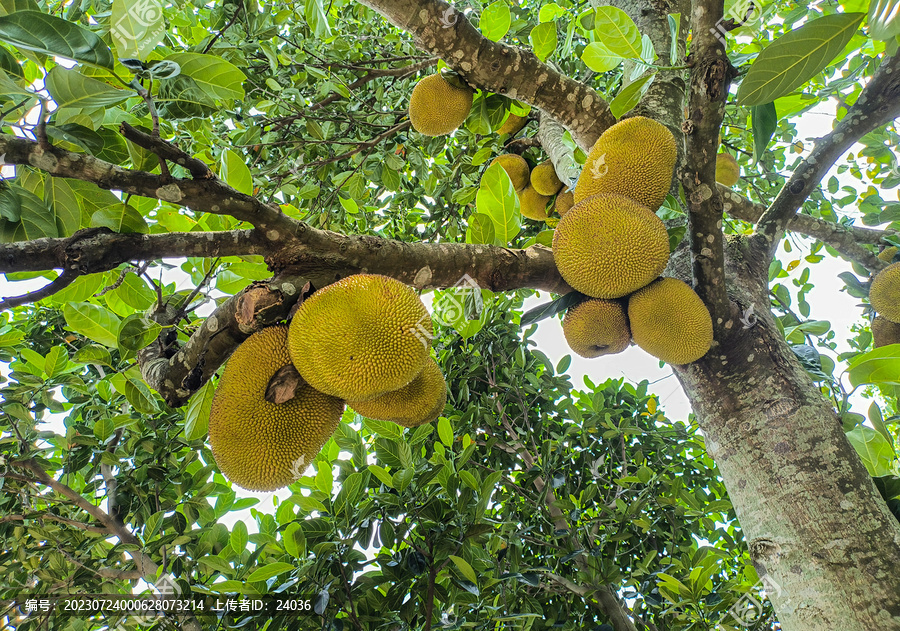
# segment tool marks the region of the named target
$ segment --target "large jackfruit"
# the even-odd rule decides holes
[[[877,255],[878,259],[886,263],[892,263],[898,251],[900,251],[900,248],[893,246],[888,246]]]
[[[541,195],[550,196],[555,195],[563,185],[557,175],[553,165],[550,161],[546,161],[536,166],[531,172],[530,177],[531,186]]]
[[[881,316],[877,316],[871,323],[871,330],[873,337],[875,348],[895,344],[900,344],[900,324],[892,322]]]
[[[622,353],[629,345],[631,336],[625,312],[621,304],[615,301],[598,299],[589,299],[568,310],[562,324],[565,339],[572,350],[582,357],[593,358],[608,354]]]
[[[491,165],[497,163],[506,171],[512,182],[514,188],[517,192],[523,189],[529,184],[529,174],[530,170],[527,162],[522,156],[515,154],[503,154],[492,159]]]
[[[563,191],[558,194],[554,205],[554,209],[560,217],[564,216],[574,205],[574,195],[572,191]]]
[[[439,366],[433,359],[429,358],[421,374],[403,388],[384,394],[371,400],[358,402],[348,402],[349,406],[358,413],[369,418],[397,423],[405,427],[415,427],[434,420],[442,413],[447,397],[446,383]]]
[[[733,187],[739,181],[740,173],[740,167],[736,159],[725,151],[717,155],[715,176],[716,182],[728,187]]]
[[[287,346],[288,326],[278,326],[265,329],[251,336],[233,353],[226,366],[213,398],[209,420],[209,440],[215,460],[222,473],[235,484],[251,491],[269,491],[287,486],[300,477],[338,426],[344,407],[342,400],[319,392],[301,380],[292,399],[278,405],[265,399],[271,378],[281,369],[291,364]]]
[[[630,295],[628,305],[628,314],[633,339],[636,344],[651,355],[667,363],[677,365],[690,363],[703,357],[710,349],[713,339],[713,330],[711,317],[707,308],[692,288],[680,280],[672,278],[663,278]]]
[[[511,113],[508,117],[497,131],[498,134],[515,134],[523,128],[527,122],[527,117],[519,116]]]
[[[526,217],[533,220],[542,221],[546,220],[549,214],[548,204],[550,200],[549,196],[542,195],[536,191],[533,187],[529,186],[518,192],[521,214]]]
[[[880,315],[892,322],[900,323],[900,263],[895,263],[880,271],[872,281],[869,296],[869,300],[873,309]]]
[[[574,192],[576,203],[599,193],[615,193],[636,200],[654,212],[660,207],[671,186],[677,155],[676,143],[672,133],[663,125],[651,119],[638,116],[621,121],[605,131],[597,141],[588,156]]]
[[[634,200],[616,194],[600,194],[576,204],[560,221],[553,236],[552,249],[557,268],[567,283],[579,292],[595,298],[618,298],[634,292],[652,281],[664,270],[669,258],[669,238],[663,222],[652,212]]]
[[[445,79],[441,74],[437,73],[426,77],[417,82],[410,97],[409,116],[413,128],[420,133],[430,136],[438,136],[450,134],[462,125],[471,110],[474,92],[466,87],[458,87]]]
[[[405,386],[421,372],[427,360],[433,332],[431,317],[413,289],[397,280],[380,275],[360,274],[347,277],[314,293],[304,301],[294,316],[290,326],[288,348],[293,362],[301,376],[317,389],[342,399],[358,401],[370,399]]]

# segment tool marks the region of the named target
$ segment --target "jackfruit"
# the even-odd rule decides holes
[[[503,154],[492,160],[491,165],[498,163],[506,171],[512,182],[515,190],[519,191],[524,188],[529,184],[529,167],[527,162],[522,156],[515,154]]]
[[[710,349],[713,339],[712,321],[709,312],[699,296],[685,283],[675,278],[662,278],[629,296],[628,313],[633,340],[636,344],[651,355],[667,363],[677,365],[690,363],[703,357]]]
[[[878,254],[877,258],[882,261],[888,263],[892,263],[894,258],[897,253],[899,249],[895,246],[888,246]]]
[[[875,348],[895,344],[900,344],[900,323],[894,323],[881,316],[877,316],[871,323],[871,330]]]
[[[900,323],[900,263],[895,263],[878,272],[872,282],[869,294],[869,300],[874,311],[893,323]]]
[[[529,186],[518,192],[520,204],[520,211],[522,215],[532,220],[543,221],[548,217],[549,213],[547,206],[550,200],[550,196],[540,195],[533,187]]]
[[[615,193],[635,200],[655,212],[660,207],[670,189],[677,157],[676,141],[671,132],[663,125],[651,119],[639,116],[623,120],[606,130],[597,141],[588,156],[573,195],[576,203],[599,193]]]
[[[382,395],[372,400],[359,402],[347,402],[352,409],[363,416],[377,420],[390,421],[406,427],[415,427],[434,420],[440,415],[446,402],[447,394],[446,383],[439,366],[433,359],[429,358],[421,374],[404,387]]]
[[[621,353],[628,347],[631,337],[625,312],[621,304],[615,301],[596,299],[589,299],[568,310],[562,324],[564,336],[570,348],[581,357],[593,358],[608,354]]]
[[[715,176],[716,182],[728,187],[732,187],[738,182],[740,175],[740,167],[736,159],[728,153],[722,152],[717,155]]]
[[[527,117],[520,116],[510,113],[509,117],[505,120],[501,126],[497,131],[498,134],[515,134],[523,128],[527,122]]]
[[[549,161],[545,161],[534,168],[530,175],[531,186],[541,195],[551,196],[556,194],[562,186],[562,184],[557,175],[553,164]]]
[[[564,216],[574,205],[574,195],[572,191],[563,191],[558,194],[554,205],[554,209],[560,217]]]
[[[410,98],[409,115],[412,126],[418,132],[428,136],[438,136],[450,134],[462,125],[471,110],[474,92],[466,87],[456,87],[438,73],[425,77],[416,83]]]
[[[643,287],[660,275],[669,260],[669,238],[663,222],[652,212],[634,200],[616,194],[599,194],[576,204],[561,220],[555,231],[552,244],[554,259],[561,275],[572,288],[591,297],[608,299],[622,297]]]
[[[427,360],[433,331],[431,318],[415,291],[400,281],[380,275],[360,274],[347,277],[314,293],[300,305],[290,325],[288,345],[291,358],[301,376],[318,390],[345,400],[360,401],[370,399],[405,386],[421,372]]]
[[[255,333],[239,346],[228,361],[213,398],[209,419],[209,441],[215,460],[224,476],[239,486],[252,491],[269,491],[284,487],[299,479],[337,427],[345,405],[340,399],[321,393],[301,379],[293,398],[282,404],[270,403],[266,398],[267,387],[273,376],[291,361],[287,348],[288,326],[274,326]]]

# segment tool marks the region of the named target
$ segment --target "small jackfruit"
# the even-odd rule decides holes
[[[599,299],[589,299],[568,310],[562,324],[564,335],[569,347],[578,355],[588,358],[593,358],[608,354],[621,353],[629,346],[631,335],[624,309],[619,302]]]
[[[561,275],[572,288],[591,297],[611,299],[625,296],[648,284],[664,270],[669,258],[669,238],[663,222],[651,211],[632,199],[613,194],[599,194],[576,204],[561,220],[554,233],[552,245],[554,259]]]
[[[520,116],[510,113],[509,117],[505,120],[501,126],[497,131],[498,134],[515,134],[523,128],[527,122],[527,117]]]
[[[891,322],[900,323],[900,263],[894,263],[879,272],[875,277],[872,282],[869,294],[869,300],[874,311]]]
[[[546,220],[549,214],[548,203],[551,197],[539,194],[532,186],[529,186],[518,192],[520,204],[520,211],[523,216],[533,220],[542,221]]]
[[[560,217],[564,216],[574,205],[574,195],[572,191],[563,191],[558,194],[554,205],[554,209]]]
[[[412,126],[416,131],[428,136],[438,136],[450,134],[462,125],[471,110],[474,92],[466,87],[458,87],[445,79],[441,74],[437,73],[420,79],[414,88],[410,98],[409,115]]]
[[[900,323],[894,323],[881,316],[876,316],[871,325],[871,330],[875,348],[895,344],[900,344]]]
[[[730,154],[726,152],[722,152],[717,155],[716,164],[716,171],[715,176],[716,182],[728,187],[732,187],[738,182],[740,175],[740,167],[736,159]]]
[[[575,189],[574,196],[576,203],[599,193],[615,193],[635,200],[655,212],[660,207],[670,189],[677,157],[675,138],[665,126],[649,118],[637,116],[623,120],[606,130],[597,141],[589,153]]]
[[[290,325],[288,348],[293,362],[301,376],[317,389],[342,399],[358,401],[370,399],[405,386],[419,374],[426,363],[433,334],[432,319],[414,290],[400,281],[381,275],[359,274],[347,277],[314,293],[300,305]]]
[[[553,164],[549,161],[545,161],[534,168],[530,175],[531,186],[541,195],[551,196],[556,194],[563,185],[557,175]]]
[[[233,353],[226,366],[213,398],[209,420],[209,440],[215,460],[224,476],[239,486],[252,491],[269,491],[287,486],[300,477],[338,426],[344,407],[342,400],[319,392],[301,379],[293,398],[279,405],[266,400],[267,387],[274,375],[291,361],[287,348],[288,326],[275,326],[263,330],[251,336]]]
[[[687,364],[702,358],[709,350],[713,340],[712,320],[708,310],[694,290],[684,282],[673,278],[662,278],[639,290],[629,297],[628,314],[633,339],[636,344],[651,355],[669,364]]]
[[[892,263],[896,254],[900,248],[893,246],[887,247],[878,254],[877,258],[882,261],[888,263]]]
[[[374,399],[361,402],[348,402],[349,406],[358,413],[366,417],[378,420],[394,422],[405,427],[415,427],[434,420],[442,413],[447,397],[446,383],[439,366],[433,359],[429,358],[421,374],[403,388],[384,394]]]
[[[529,183],[529,166],[526,160],[522,156],[515,154],[503,154],[493,159],[491,165],[497,163],[504,169],[511,180],[515,190],[518,191],[526,187]]]

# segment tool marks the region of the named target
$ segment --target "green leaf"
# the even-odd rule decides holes
[[[157,339],[162,328],[160,324],[143,316],[142,314],[132,314],[123,320],[119,332],[118,345],[122,348],[135,352],[145,347]]]
[[[114,206],[101,209],[95,212],[91,217],[90,223],[91,227],[106,227],[118,233],[139,233],[144,234],[149,232],[149,227],[144,219],[138,211],[131,206],[121,203]]]
[[[118,334],[121,323],[120,319],[108,309],[85,302],[70,302],[63,306],[63,314],[68,328],[73,331],[106,346],[114,348],[118,346]]]
[[[50,206],[56,219],[59,236],[70,236],[81,227],[82,215],[77,196],[69,184],[69,180],[62,178],[48,178],[45,184],[44,199]]]
[[[305,18],[310,28],[317,38],[323,39],[331,36],[331,32],[325,12],[324,12],[322,0],[306,0],[305,9]]]
[[[216,111],[215,99],[196,81],[191,77],[184,75],[179,75],[173,78],[159,81],[158,108],[161,115],[173,120],[188,120],[194,118],[206,118]],[[135,145],[129,143],[129,149]]]
[[[610,6],[603,6],[595,9],[594,26],[595,39],[601,42],[610,52],[624,58],[640,59],[642,51],[641,35],[634,21],[621,9]]]
[[[462,575],[468,580],[474,584],[478,582],[476,573],[469,563],[460,557],[453,555],[449,555],[449,557],[454,563]]]
[[[243,157],[231,149],[226,149],[222,154],[220,170],[220,176],[223,181],[236,190],[247,195],[253,195],[253,185],[252,176],[250,170],[247,166]]]
[[[886,41],[900,35],[900,0],[871,0],[869,4],[868,15],[868,35],[873,39]]]
[[[675,14],[667,14],[670,33],[671,46],[670,47],[670,64],[675,65],[678,60],[678,47],[681,16],[680,12]]]
[[[546,22],[535,27],[530,32],[529,39],[535,55],[543,62],[554,52],[558,44],[557,27],[555,22]]]
[[[111,353],[105,348],[98,345],[87,345],[77,350],[71,359],[75,362],[85,364],[92,364],[112,366]]]
[[[118,89],[102,81],[88,77],[74,70],[68,69],[61,66],[56,66],[48,74],[46,78],[46,86],[48,91],[60,108],[64,107],[79,108],[93,108],[108,107],[122,102],[137,95],[134,91]]]
[[[282,537],[282,543],[286,552],[295,558],[301,558],[306,556],[306,546],[304,533],[299,523],[293,522],[288,525],[283,532]]]
[[[862,384],[900,385],[900,344],[893,344],[878,348],[872,351],[856,356],[851,362],[848,369],[848,373],[851,385],[856,387]]]
[[[232,548],[239,556],[245,551],[249,538],[247,526],[243,521],[238,520],[233,525],[229,540]]]
[[[788,94],[811,79],[825,68],[845,47],[856,32],[865,14],[858,13],[828,15],[811,21],[773,41],[760,53],[742,82],[738,91],[737,98],[740,105],[749,106],[765,104]]]
[[[110,378],[110,382],[117,391],[124,396],[129,403],[139,412],[143,414],[155,414],[158,410],[153,395],[142,380],[137,380],[122,373],[117,373]]]
[[[165,34],[165,25],[162,0],[142,0],[138,2],[131,0],[113,0],[110,18],[110,32],[115,43],[119,59],[145,59],[147,53],[154,49],[161,40]]]
[[[479,25],[481,31],[484,37],[493,41],[498,41],[506,35],[511,25],[511,15],[509,7],[505,0],[497,0],[486,7],[482,13]]]
[[[506,246],[518,235],[521,225],[521,219],[518,196],[507,173],[499,164],[495,163],[487,169],[481,179],[479,190],[476,197],[476,204],[477,212],[486,214],[493,220],[495,233],[495,244]]]
[[[865,465],[870,475],[875,476],[884,476],[893,472],[892,464],[895,456],[894,451],[889,442],[878,431],[863,425],[859,425],[845,434]]]
[[[655,77],[655,72],[652,72],[633,82],[620,91],[620,93],[609,103],[610,111],[614,117],[618,119],[635,107],[649,88]]]
[[[752,133],[754,144],[753,154],[754,164],[758,163],[765,152],[769,142],[777,129],[778,123],[778,118],[774,102],[770,102],[762,105],[753,106],[751,109],[752,129]]]
[[[177,63],[181,68],[181,76],[187,76],[194,80],[206,94],[216,99],[225,101],[244,98],[245,94],[243,84],[247,77],[237,66],[217,56],[198,53],[174,53],[164,59]]]
[[[437,427],[438,435],[442,443],[447,447],[451,447],[453,443],[453,430],[450,422],[446,417],[442,417],[438,420]]]
[[[576,291],[572,291],[552,301],[531,309],[523,314],[520,321],[520,326],[524,327],[562,312],[586,299],[586,296]]]
[[[600,42],[592,42],[585,47],[581,58],[587,67],[596,72],[606,72],[615,68],[623,61],[622,57],[613,53]]]
[[[380,466],[375,464],[370,464],[366,468],[388,488],[393,488],[393,479],[391,475],[387,470]]]
[[[0,40],[22,49],[57,56],[112,70],[114,63],[114,59],[111,51],[96,34],[64,19],[34,11],[20,11],[0,18]]]
[[[0,222],[0,240],[7,242],[29,241],[46,237],[59,237],[56,221],[52,211],[41,198],[19,186],[10,185],[8,191],[16,196],[19,206],[19,222]]]
[[[258,568],[247,577],[247,582],[251,582],[265,581],[280,574],[294,570],[295,566],[291,564],[283,562],[274,562]]]
[[[475,244],[493,244],[496,240],[493,220],[490,216],[483,213],[474,213],[468,217],[468,224],[466,232],[466,243]]]

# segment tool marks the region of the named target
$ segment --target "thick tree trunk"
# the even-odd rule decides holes
[[[863,631],[900,629],[900,525],[880,497],[866,469],[846,437],[837,414],[809,378],[770,318],[765,286],[745,278],[739,299],[744,308],[754,303],[756,313],[761,314],[755,326],[737,331],[730,341],[712,350],[706,357],[677,371],[706,437],[707,450],[720,469],[757,570],[769,586],[767,591],[784,631]]]

